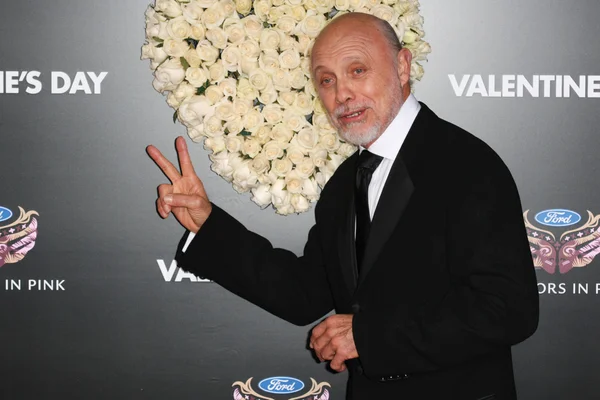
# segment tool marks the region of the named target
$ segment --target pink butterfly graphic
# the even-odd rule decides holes
[[[535,268],[540,268],[551,274],[555,273],[557,269],[562,275],[568,272],[573,268],[584,267],[591,263],[596,256],[600,253],[600,230],[597,228],[600,220],[600,215],[595,216],[588,210],[588,221],[582,226],[578,228],[564,232],[558,240],[553,233],[535,226],[528,220],[528,210],[523,213],[529,242]]]

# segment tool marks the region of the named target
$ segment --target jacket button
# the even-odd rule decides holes
[[[355,314],[356,314],[360,312],[360,305],[358,303],[354,303],[353,305],[352,303],[351,309],[354,315]]]

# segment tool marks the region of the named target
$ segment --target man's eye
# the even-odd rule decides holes
[[[330,78],[324,78],[321,80],[321,84],[326,85],[331,83],[332,81],[332,79]]]
[[[362,68],[355,68],[354,70],[355,74],[362,74],[364,71],[364,69]]]

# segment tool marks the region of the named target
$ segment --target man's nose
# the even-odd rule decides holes
[[[344,80],[338,80],[336,87],[336,103],[343,104],[348,101],[354,99],[354,93],[353,88],[351,83]]]

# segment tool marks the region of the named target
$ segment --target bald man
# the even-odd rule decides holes
[[[476,137],[441,119],[412,95],[409,87],[411,52],[402,47],[388,23],[367,14],[351,13],[336,18],[319,35],[312,50],[311,67],[314,84],[331,121],[343,139],[359,146],[359,150],[341,165],[325,187],[315,210],[315,221],[301,257],[274,247],[264,238],[249,231],[227,213],[210,202],[192,166],[183,137],[176,140],[181,173],[151,145],[147,151],[173,183],[159,186],[158,212],[164,219],[172,212],[187,230],[176,258],[180,267],[214,281],[277,316],[299,325],[311,324],[335,308],[336,313],[313,327],[309,345],[321,361],[329,361],[331,369],[350,372],[346,399],[516,399],[510,347],[532,335],[538,324],[538,298],[536,280],[522,218],[520,200],[511,174],[496,153]],[[233,241],[240,247],[232,254],[226,246]]]

